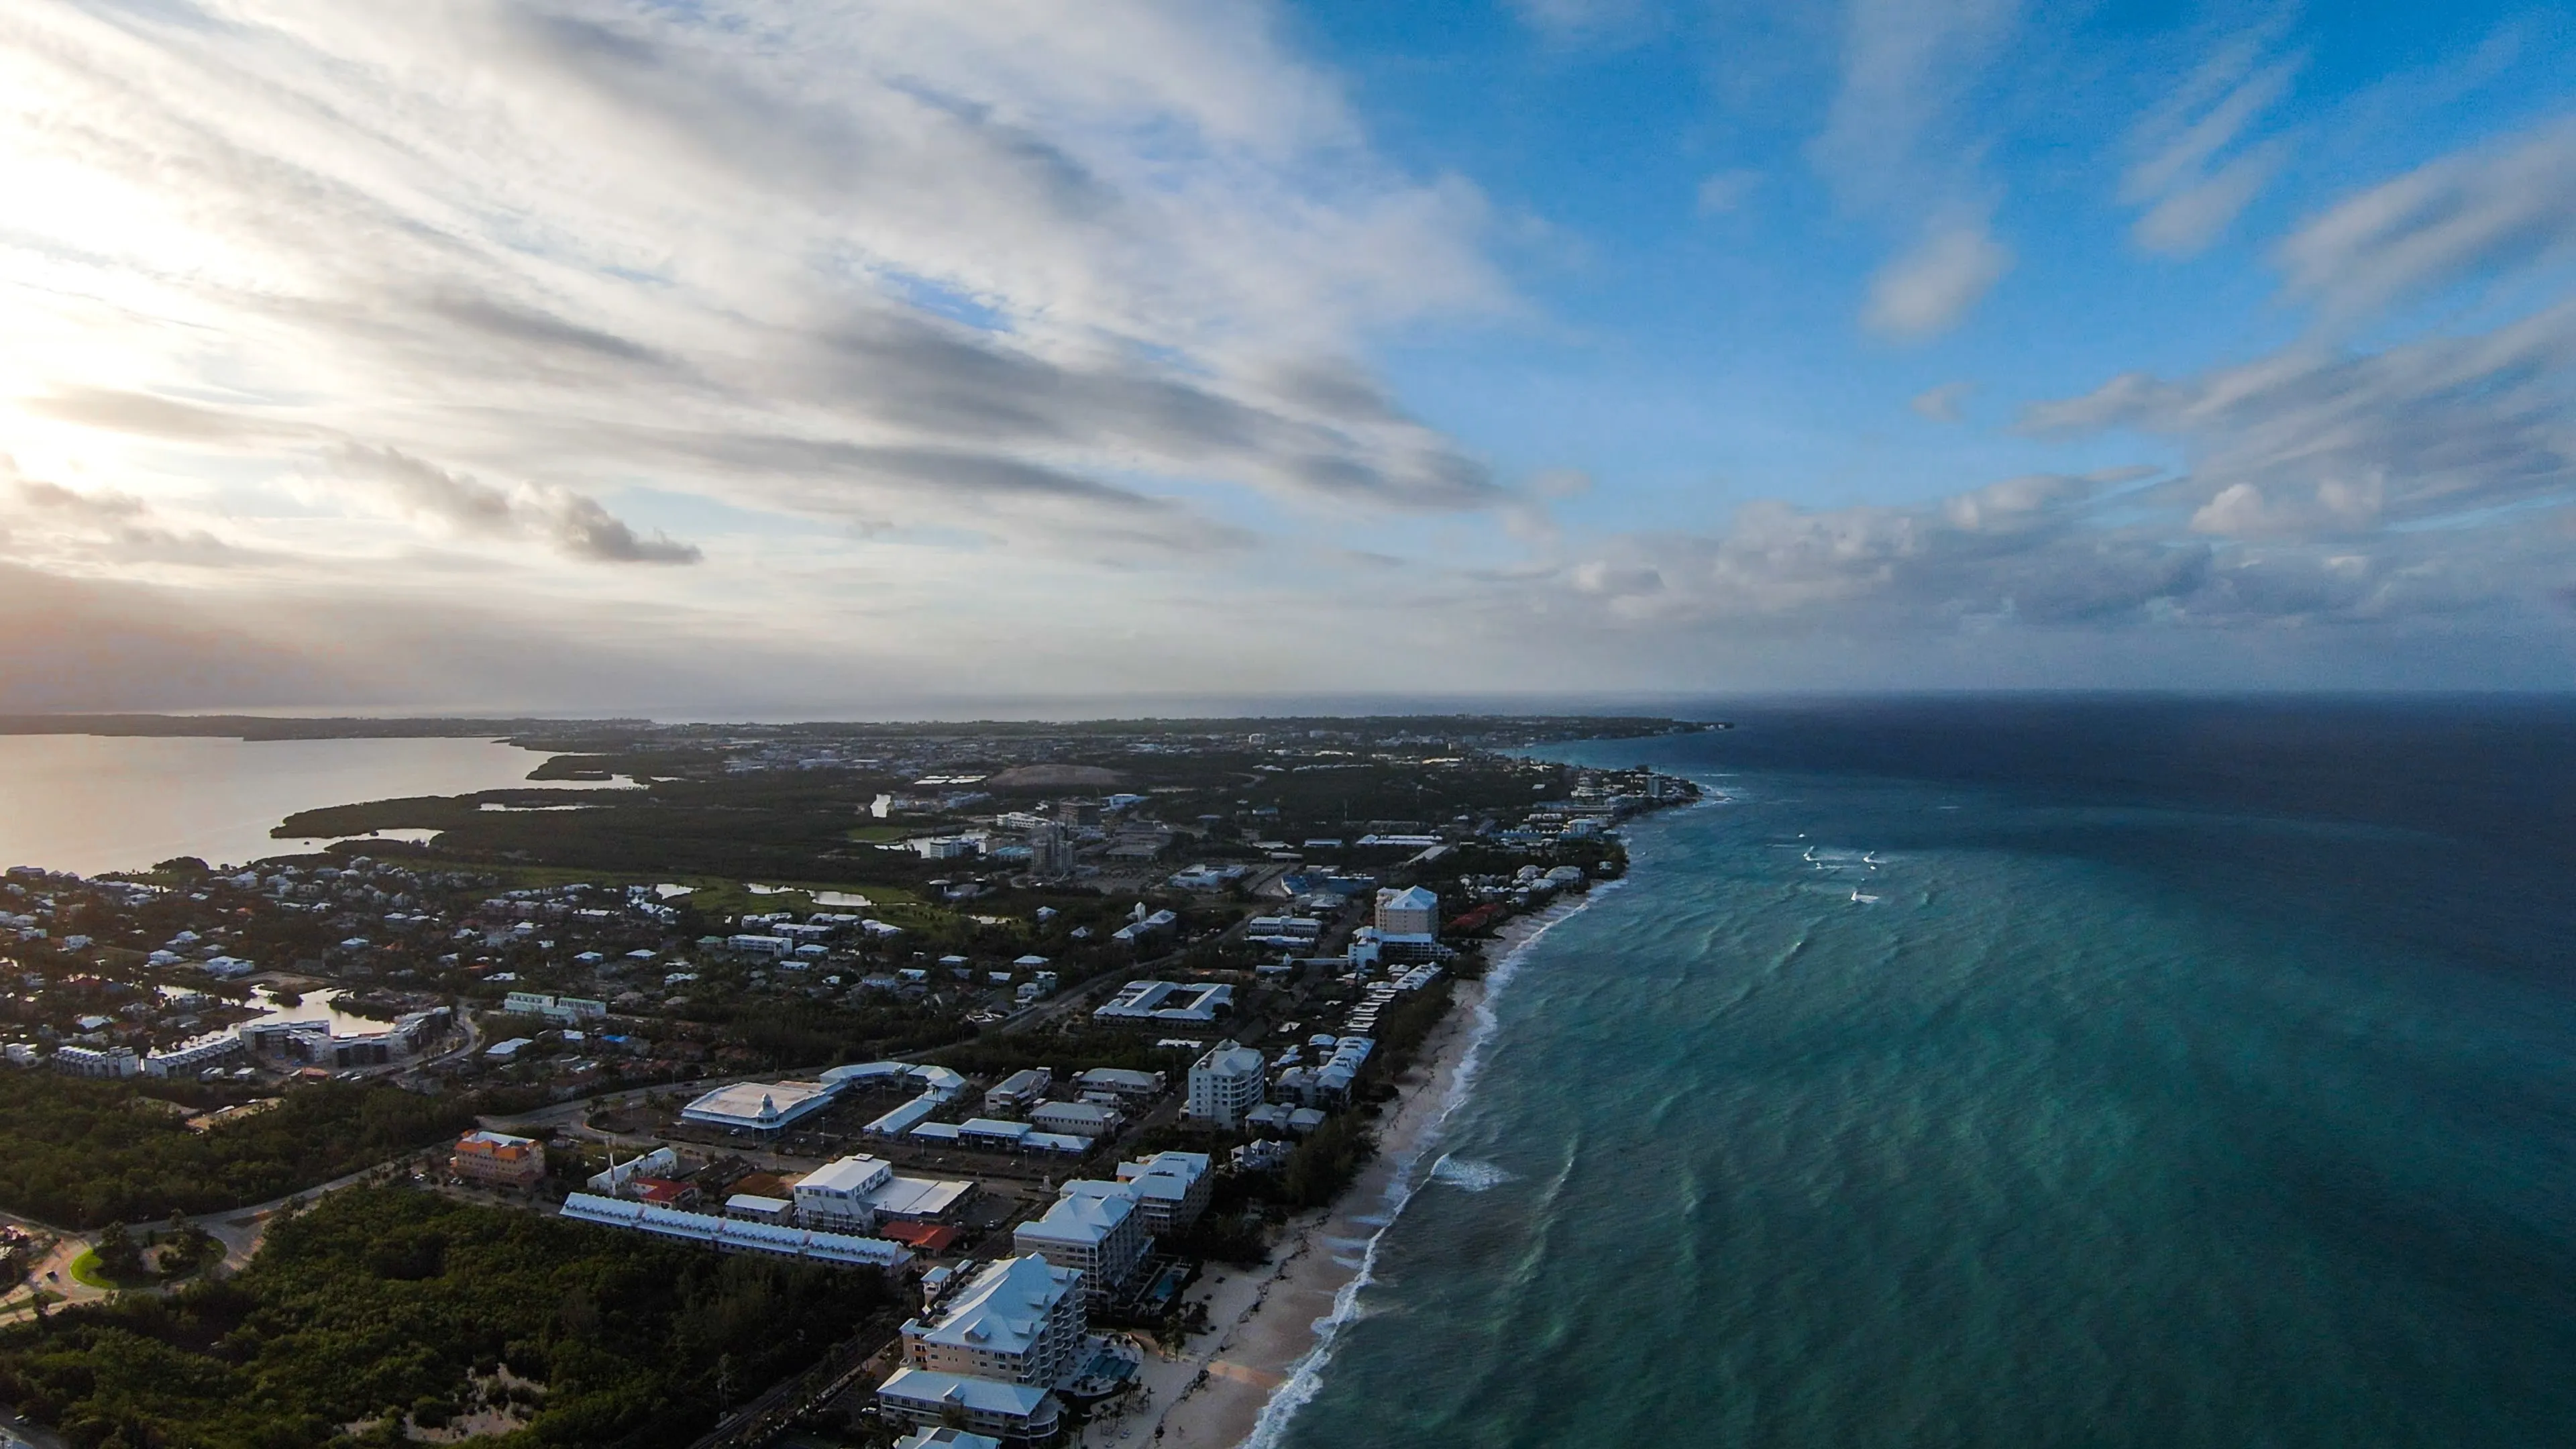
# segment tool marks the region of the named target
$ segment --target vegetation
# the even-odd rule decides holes
[[[518,1428],[487,1441],[499,1449],[546,1444],[684,1446],[710,1427],[725,1406],[808,1364],[894,1302],[878,1275],[751,1256],[719,1256],[688,1246],[390,1187],[346,1190],[274,1228],[260,1257],[235,1279],[187,1286],[163,1298],[126,1298],[0,1332],[0,1398],[59,1428],[79,1449],[134,1449],[163,1444],[218,1449],[294,1449],[403,1443],[405,1424],[428,1429],[504,1405]]]
[[[0,1209],[67,1226],[86,1227],[161,1219],[174,1212],[214,1212],[277,1198],[448,1137],[470,1125],[475,1104],[463,1099],[425,1097],[388,1087],[321,1084],[292,1089],[279,1107],[200,1132],[190,1130],[158,1099],[139,1096],[132,1085],[67,1078],[46,1073],[13,1072],[0,1076]]]

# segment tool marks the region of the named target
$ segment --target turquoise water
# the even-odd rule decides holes
[[[2184,761],[2169,782],[2124,761],[2114,789],[2083,770],[1959,779],[1893,778],[1721,738],[1571,751],[1603,761],[1650,757],[1732,797],[1636,827],[1634,881],[1553,929],[1506,976],[1476,1078],[1435,1149],[1446,1154],[1376,1245],[1371,1281],[1276,1441],[1300,1449],[1411,1445],[2511,1445],[2576,1443],[2576,1017],[2567,972],[2576,921],[2558,840],[2461,831],[2449,789],[2411,825],[2384,780],[2355,811],[2268,799],[2231,810]],[[2499,785],[2518,797],[2563,786],[2556,778]]]

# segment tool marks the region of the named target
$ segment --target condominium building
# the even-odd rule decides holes
[[[1185,1231],[1197,1221],[1208,1205],[1213,1187],[1210,1156],[1204,1153],[1169,1151],[1119,1164],[1116,1171],[1119,1182],[1135,1194],[1148,1232],[1158,1236]]]
[[[98,1078],[123,1078],[135,1076],[141,1070],[139,1057],[130,1047],[118,1046],[102,1050],[73,1045],[58,1047],[49,1060],[54,1070],[71,1075]]]
[[[1382,889],[1377,893],[1374,924],[1383,937],[1428,939],[1436,936],[1439,902],[1436,894],[1425,888],[1417,886],[1399,890]]]
[[[1247,1113],[1264,1102],[1266,1060],[1260,1052],[1223,1039],[1190,1068],[1185,1116],[1227,1131],[1239,1130]]]
[[[1106,1302],[1126,1283],[1151,1244],[1137,1195],[1122,1183],[1078,1180],[1068,1183],[1044,1215],[1016,1227],[1014,1241],[1019,1253],[1040,1256],[1055,1267],[1079,1270],[1090,1301]]]
[[[1036,1256],[1019,1256],[993,1263],[952,1297],[933,1322],[909,1321],[902,1328],[904,1362],[913,1368],[1051,1388],[1071,1378],[1079,1367],[1087,1322],[1081,1272]]]

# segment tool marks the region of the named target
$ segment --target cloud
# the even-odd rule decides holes
[[[137,445],[110,458],[169,477],[196,466],[225,478],[301,478],[299,502],[356,523],[397,510],[448,538],[523,539],[573,562],[692,562],[695,547],[640,534],[596,500],[635,488],[745,511],[1038,555],[1165,559],[1238,547],[1277,510],[1361,535],[1384,513],[1496,510],[1511,500],[1476,456],[1395,405],[1362,359],[1372,340],[1424,319],[1492,317],[1516,305],[1482,248],[1484,199],[1457,177],[1409,175],[1372,154],[1335,81],[1290,53],[1266,10],[1105,0],[1061,25],[1024,12],[906,0],[869,8],[480,0],[363,14],[325,0],[277,0],[253,27],[190,0],[116,14],[49,0],[9,13],[0,148],[34,184],[78,177],[58,194],[22,189],[0,260],[21,337],[80,335],[82,347],[0,349],[32,386],[27,415]],[[544,562],[533,553],[488,555],[538,587]]]
[[[1902,339],[1919,340],[1950,330],[2009,272],[2015,260],[2011,249],[1992,238],[1981,225],[1952,225],[1927,234],[1914,250],[1890,261],[1872,279],[1863,321],[1873,330]]]
[[[2568,255],[2576,240],[2576,120],[2560,120],[2501,144],[2444,157],[2341,202],[2296,230],[2278,249],[2292,295],[2316,299],[2333,315],[2349,318],[2424,292]]]
[[[408,514],[433,520],[467,536],[528,539],[542,543],[567,557],[601,563],[695,564],[704,556],[699,548],[660,535],[645,539],[588,496],[530,483],[505,491],[463,474],[449,472],[393,449],[350,446],[338,450],[333,459],[347,472],[382,483],[397,506]]]
[[[1765,179],[1760,171],[1742,168],[1734,168],[1713,173],[1702,179],[1695,191],[1696,212],[1703,217],[1729,214],[1739,209]]]
[[[1509,5],[1528,27],[1553,40],[1596,40],[1630,34],[1649,16],[1648,0],[1509,0]]]
[[[1955,424],[1963,420],[1963,405],[1976,389],[1976,383],[1961,380],[1939,385],[1916,395],[1908,401],[1909,408],[1920,417],[1936,423]]]
[[[77,490],[23,476],[10,458],[0,457],[0,549],[22,560],[33,558],[85,567],[149,564],[172,564],[205,568],[222,567],[245,561],[246,554],[204,530],[166,527],[143,499],[111,490]]]
[[[2450,523],[2556,499],[2576,488],[2576,428],[2569,425],[2571,382],[2576,382],[2576,303],[2566,303],[2491,333],[2466,337],[2432,336],[2364,354],[2308,343],[2254,361],[2171,382],[2138,372],[2115,378],[2090,394],[2026,409],[2021,426],[2037,435],[2077,435],[2123,428],[2177,439],[2190,451],[2191,473],[2162,491],[2162,501],[2188,509],[2194,531],[2232,537],[2324,538],[2366,535],[2389,526]]]
[[[2286,144],[2279,139],[2243,145],[2251,128],[2288,96],[2305,57],[2265,60],[2280,27],[2276,22],[2230,38],[2168,97],[2138,122],[2129,142],[2138,157],[2123,176],[2119,193],[2122,203],[2145,208],[2131,232],[2140,248],[2163,255],[2190,256],[2204,249],[2222,233],[2271,180],[2286,157]]]

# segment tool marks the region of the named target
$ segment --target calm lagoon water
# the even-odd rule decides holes
[[[2576,718],[2569,706],[2169,706],[2076,710],[1959,705],[1748,712],[1736,733],[1563,751],[1690,773],[1730,799],[1637,826],[1634,880],[1541,938],[1501,990],[1479,1077],[1377,1255],[1374,1277],[1296,1414],[1261,1437],[1297,1449],[1427,1445],[2140,1446],[2562,1445],[2576,1442]]]
[[[144,868],[175,856],[194,855],[216,864],[234,864],[311,847],[311,843],[272,839],[269,831],[296,811],[373,800],[531,786],[526,776],[547,757],[493,741],[462,739],[366,739],[277,741],[66,735],[0,735],[0,865],[32,865],[81,873]],[[543,788],[597,788],[589,782],[545,782]]]

